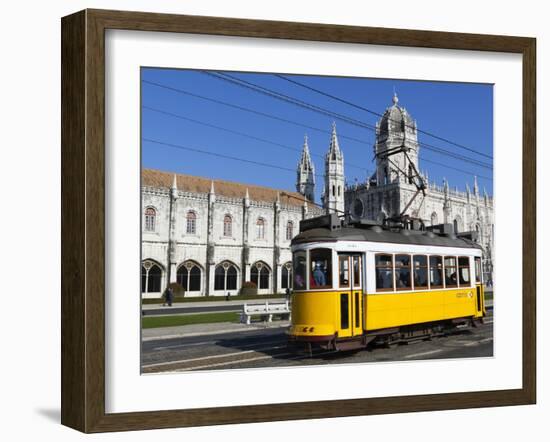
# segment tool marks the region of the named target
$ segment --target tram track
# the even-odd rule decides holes
[[[185,359],[168,361],[146,364],[142,365],[142,373],[177,372],[225,367],[233,365],[237,369],[239,364],[247,363],[265,360],[282,358],[286,361],[294,361],[302,359],[310,359],[309,355],[301,353],[297,355],[296,351],[289,351],[288,345],[266,346],[264,342],[262,347],[235,352],[211,355]],[[315,353],[315,357],[331,354],[336,352],[332,351],[324,351]],[[258,343],[254,345],[242,346],[242,348],[251,347],[258,347]],[[281,343],[281,341],[275,341],[274,342]]]
[[[364,350],[353,352],[315,351],[311,356],[307,353],[290,350],[287,346],[287,338],[283,330],[256,330],[244,336],[242,333],[222,334],[206,339],[196,337],[175,339],[170,342],[159,341],[145,347],[142,362],[142,374],[206,370],[283,367],[352,363],[363,363],[418,360],[427,359],[441,359],[457,357],[487,357],[493,355],[493,327],[491,310],[483,325],[475,328],[461,329],[445,335],[396,344],[388,348],[381,346],[372,346]]]

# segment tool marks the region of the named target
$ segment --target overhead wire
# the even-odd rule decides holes
[[[375,126],[368,124],[342,114],[334,112],[322,107],[314,105],[287,95],[239,78],[229,74],[225,73],[205,71],[200,71],[204,74],[251,90],[280,100],[306,109],[315,112],[322,114],[352,125],[375,132],[376,130]],[[472,158],[467,157],[431,144],[417,141],[417,144],[431,150],[474,165],[488,169],[492,169],[491,165]]]
[[[270,140],[242,132],[209,123],[174,113],[151,107],[143,104],[141,108],[155,112],[201,125],[223,131],[245,137],[257,141],[275,146],[296,152],[301,154],[301,149],[296,148]],[[369,173],[372,172],[367,168],[353,164],[346,164],[346,166],[356,168]],[[311,155],[323,159],[325,158],[322,154],[311,153]]]
[[[166,89],[175,92],[229,107],[268,118],[319,132],[330,134],[330,131],[309,125],[304,124],[296,121],[287,119],[263,112],[230,103],[220,100],[215,99],[187,91],[183,89],[173,87],[156,82],[142,79],[143,83]],[[450,153],[443,149],[424,144],[423,146],[428,150],[436,152],[442,155],[449,155],[456,159],[485,168],[491,168],[487,165],[483,164],[478,164],[476,160],[469,159],[456,154]],[[352,137],[340,132],[338,137],[370,146],[372,145],[363,140]],[[441,165],[445,167],[449,166]]]
[[[214,103],[246,112],[285,123],[301,127],[318,132],[329,134],[332,132],[331,131],[284,118],[256,110],[224,101],[198,94],[182,89],[147,80],[142,80],[143,83],[151,85],[178,93]],[[366,144],[365,141],[339,133],[339,137],[345,139],[363,144]]]
[[[295,121],[286,119],[252,109],[215,99],[170,86],[164,84],[143,79],[142,82],[148,84],[175,92],[212,102],[222,105],[234,108],[283,122],[303,127],[324,133],[330,133],[330,131],[303,124]],[[424,158],[421,160],[464,173],[468,175],[491,181],[491,178],[456,168]],[[339,133],[339,137],[360,143],[368,145],[365,141]],[[262,139],[262,141],[272,144],[280,145],[281,147],[290,148],[286,146],[268,140]],[[215,127],[221,130],[231,131],[237,134],[237,131],[233,131],[225,128]],[[272,167],[280,168],[279,166],[271,165],[267,165],[267,167]],[[356,167],[368,171],[368,169],[353,165]],[[282,170],[295,171],[283,167]],[[249,136],[241,132],[238,134],[245,136]],[[164,111],[160,111],[167,114],[172,114]],[[242,159],[237,158],[233,158],[238,161]],[[176,114],[171,115],[181,117]],[[317,157],[322,155],[315,154]],[[298,151],[296,148],[291,149]],[[159,111],[157,108],[153,110]],[[198,123],[199,120],[194,121]],[[320,177],[321,175],[316,175]]]
[[[219,153],[185,145],[166,142],[145,137],[142,137],[142,141],[148,142],[167,147],[198,153],[220,158],[266,167],[291,172],[295,174],[297,170],[271,163],[257,161],[229,155]],[[324,175],[315,174],[316,177],[320,178],[324,178]]]
[[[294,84],[327,97],[338,101],[371,114],[379,117],[383,117],[383,114],[369,109],[365,107],[328,93],[317,88],[315,88],[280,74],[272,74],[275,76],[286,81]],[[434,134],[428,131],[420,129],[417,129],[418,132],[439,140],[484,157],[491,159],[493,159],[492,156],[475,149]],[[392,122],[396,120],[388,119]]]

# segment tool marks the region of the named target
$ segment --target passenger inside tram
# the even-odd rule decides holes
[[[317,286],[325,286],[326,284],[326,278],[325,273],[321,267],[321,263],[317,262],[314,269],[313,274],[314,285]]]

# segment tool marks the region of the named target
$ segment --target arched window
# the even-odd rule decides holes
[[[232,217],[228,214],[227,213],[224,217],[223,230],[223,236],[227,237],[231,237],[232,235]]]
[[[185,291],[200,291],[201,289],[202,272],[200,266],[196,262],[192,261],[187,261],[177,269],[177,282],[182,286]]]
[[[341,186],[338,186],[338,196],[342,195],[341,194]]]
[[[409,164],[408,171],[408,182],[409,184],[413,184],[413,179],[414,173],[412,165],[413,164]]]
[[[476,224],[475,226],[476,234],[477,232],[477,237],[476,242],[481,243],[481,240],[482,232],[480,224]]]
[[[215,279],[214,290],[222,290],[226,291],[231,290],[237,290],[237,281],[238,271],[235,265],[229,261],[225,261],[215,267]]]
[[[458,233],[462,231],[463,231],[463,229],[462,220],[460,216],[458,216],[454,219],[453,223],[454,233]]]
[[[149,260],[147,260],[142,263],[142,293],[156,293],[161,292],[162,270],[160,266],[156,263]]]
[[[189,234],[196,234],[196,224],[197,216],[195,212],[193,211],[188,211],[186,217],[186,233]]]
[[[353,204],[353,214],[358,217],[362,217],[363,216],[364,208],[362,201],[360,199],[356,199]]]
[[[335,196],[336,194],[336,187],[334,184],[332,187],[332,195]]]
[[[262,218],[258,218],[256,224],[256,238],[259,239],[264,239],[265,237],[265,220]]]
[[[269,289],[270,270],[268,266],[264,263],[259,261],[254,264],[251,269],[251,281],[255,283],[258,289]]]
[[[438,217],[436,212],[433,212],[431,215],[431,224],[432,226],[437,225],[438,221]]]
[[[154,232],[155,231],[156,221],[156,211],[153,207],[149,207],[145,209],[145,230],[150,232]]]
[[[292,240],[293,236],[293,223],[292,221],[288,221],[287,223],[286,230],[286,240]]]
[[[383,184],[388,184],[389,182],[389,174],[388,167],[385,167],[384,169]]]
[[[291,288],[292,274],[292,264],[291,262],[287,262],[282,266],[281,287],[284,289]]]

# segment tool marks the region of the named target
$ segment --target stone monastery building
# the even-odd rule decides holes
[[[144,297],[159,297],[169,283],[176,282],[183,286],[187,296],[238,294],[243,282],[252,281],[257,284],[259,294],[280,293],[291,287],[292,275],[290,240],[298,233],[300,220],[335,211],[380,221],[403,212],[416,190],[415,184],[400,171],[419,170],[417,132],[416,123],[394,95],[392,104],[377,124],[374,153],[404,145],[409,148],[407,155],[400,153],[386,159],[377,159],[376,172],[365,182],[346,186],[344,168],[344,158],[334,124],[325,161],[324,185],[322,199],[324,210],[313,204],[315,192],[315,168],[305,139],[297,170],[296,192],[146,169],[142,170],[142,292]],[[420,193],[405,213],[424,220],[425,225],[452,223],[456,232],[476,231],[485,252],[483,267],[486,282],[491,286],[493,268],[492,259],[494,220],[492,198],[485,192],[481,196],[476,179],[472,191],[467,183],[465,192],[450,189],[446,180],[441,187],[430,182],[426,172],[422,176],[427,186],[425,198]]]

